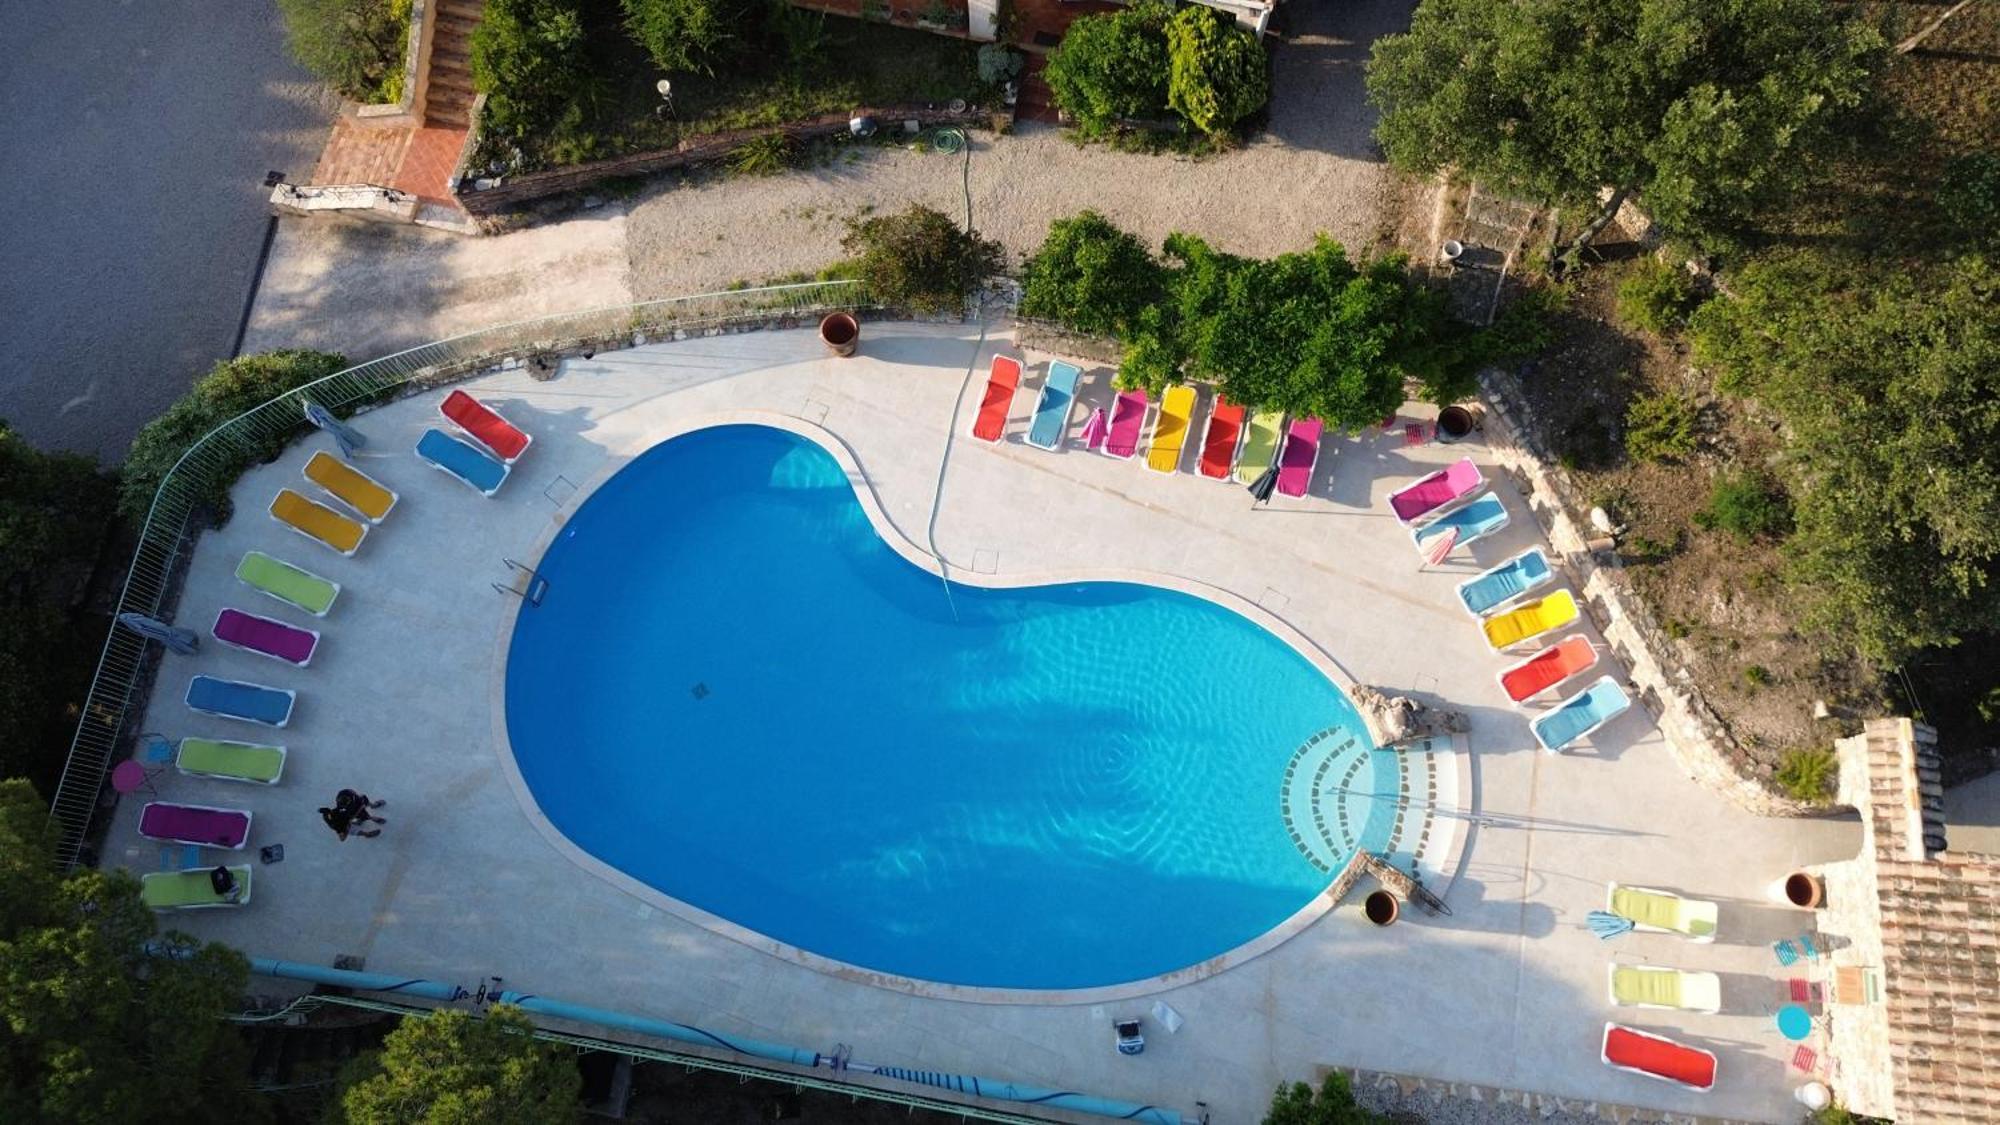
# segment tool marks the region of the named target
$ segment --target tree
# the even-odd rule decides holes
[[[0,1119],[12,1122],[168,1123],[263,1119],[266,1109],[248,1085],[249,1049],[239,1033],[222,1018],[242,995],[248,963],[233,950],[170,933],[161,940],[163,956],[147,953],[156,930],[152,914],[139,900],[137,883],[123,871],[56,874],[47,808],[25,780],[0,781],[0,1027]]]
[[[626,28],[662,70],[713,74],[713,64],[723,45],[741,34],[741,25],[747,14],[744,5],[723,0],[620,0],[626,17]]]
[[[1025,262],[1022,311],[1026,315],[1054,320],[1080,332],[1126,336],[1136,325],[1142,312],[1162,298],[1162,269],[1136,237],[1120,229],[1095,210],[1086,210],[1072,217],[1053,221],[1043,245]]]
[[[337,1119],[350,1125],[550,1125],[578,1120],[581,1076],[573,1058],[561,1047],[533,1039],[533,1025],[515,1006],[497,1005],[483,1019],[460,1010],[443,1010],[424,1018],[406,1017],[385,1040],[382,1049],[357,1058],[344,1074]]]
[[[1216,9],[1195,3],[1180,7],[1166,24],[1169,64],[1168,105],[1198,128],[1212,136],[1226,134],[1269,102],[1270,91],[1267,55],[1259,38],[1237,26],[1233,18]]]
[[[1844,116],[1861,104],[1885,44],[1879,33],[1828,0],[1517,0],[1422,0],[1408,33],[1377,39],[1366,77],[1370,96],[1383,111],[1376,135],[1393,165],[1420,174],[1451,166],[1517,194],[1575,204],[1593,202],[1605,187],[1613,194],[1571,250],[1581,249],[1632,191],[1640,192],[1658,223],[1700,245],[1731,245],[1753,209],[1789,190],[1838,139]]]
[[[470,67],[476,88],[488,95],[481,127],[497,137],[519,144],[578,143],[586,105],[596,92],[589,64],[584,24],[576,0],[488,0],[471,38]]]
[[[1072,22],[1060,44],[1049,54],[1044,76],[1051,89],[1056,105],[1086,134],[1100,133],[1123,119],[1157,119],[1167,112],[1169,64],[1165,28],[1169,12],[1166,5],[1148,0],[1127,9],[1083,16]]]
[[[1279,1086],[1262,1125],[1375,1125],[1387,1119],[1358,1105],[1346,1074],[1330,1071],[1317,1093],[1303,1082]]]
[[[412,0],[278,0],[291,52],[301,64],[346,97],[363,102],[396,102],[401,96]]]
[[[946,214],[915,203],[900,213],[851,222],[842,246],[855,257],[854,268],[878,301],[923,312],[951,312],[962,308],[964,301],[1005,264],[1005,253],[1001,245],[959,228]]]

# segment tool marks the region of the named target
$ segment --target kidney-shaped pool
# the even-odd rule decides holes
[[[520,774],[543,815],[575,846],[664,895],[813,954],[888,974],[962,986],[1064,990],[1132,982],[1194,965],[1257,939],[1310,903],[1344,855],[1314,857],[1298,836],[1284,794],[1300,747],[1336,737],[1352,747],[1337,802],[1375,789],[1373,752],[1344,693],[1281,638],[1218,603],[1165,588],[1112,581],[1001,589],[942,583],[881,540],[837,459],[808,438],[768,426],[728,425],[683,434],[643,453],[587,498],[539,561],[547,596],[518,613],[505,672],[505,721]],[[1340,814],[1364,845],[1387,835],[1388,813],[1365,799]],[[1092,534],[1021,511],[1051,537]]]

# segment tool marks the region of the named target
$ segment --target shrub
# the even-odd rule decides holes
[[[1147,119],[1163,117],[1168,107],[1168,56],[1166,34],[1167,9],[1161,4],[1149,2],[1116,12],[1086,15],[1072,23],[1060,44],[1050,53],[1044,74],[1058,107],[1087,135],[1101,133],[1122,119]]]
[[[986,279],[1001,271],[1005,258],[1001,245],[961,229],[948,217],[934,209],[914,204],[900,213],[851,222],[842,247],[856,257],[856,270],[878,301],[923,312],[955,312]]]
[[[412,0],[277,0],[286,28],[289,48],[299,63],[344,96],[357,101],[387,103],[400,99]]]
[[[1812,804],[1825,804],[1832,798],[1837,783],[1839,768],[1836,753],[1829,747],[1789,748],[1781,757],[1774,779],[1781,790],[1793,799]]]
[[[673,72],[688,71],[712,75],[714,63],[724,44],[740,35],[747,15],[746,5],[725,0],[620,0],[627,30],[662,70]]]
[[[1000,86],[1017,77],[1024,70],[1025,60],[1023,55],[1000,42],[984,44],[978,48],[976,56],[979,77],[982,82],[994,86]]]
[[[1162,269],[1136,237],[1114,226],[1098,212],[1087,210],[1072,217],[1054,221],[1043,244],[1024,265],[1023,314],[1054,320],[1080,332],[1125,335],[1136,325],[1140,312],[1163,297]]]
[[[588,60],[585,27],[576,0],[488,0],[471,40],[470,66],[476,88],[488,95],[481,128],[495,138],[545,149],[566,140],[570,155],[586,155],[591,145],[577,145],[587,104],[595,98],[596,86]]]
[[[1629,325],[1657,335],[1666,335],[1683,327],[1697,302],[1696,294],[1685,271],[1650,256],[1637,259],[1626,269],[1617,286],[1615,300],[1616,315]]]
[[[753,138],[731,151],[728,158],[731,171],[743,175],[766,176],[784,171],[790,164],[793,154],[793,146],[789,137],[779,131]]]
[[[1762,538],[1783,536],[1791,527],[1790,503],[1775,482],[1755,473],[1737,473],[1718,480],[1714,486],[1707,506],[1694,517],[1697,524],[1707,529],[1723,531],[1745,541]]]
[[[1356,1101],[1346,1074],[1335,1071],[1328,1074],[1317,1092],[1304,1083],[1280,1084],[1269,1108],[1262,1125],[1377,1125],[1388,1120],[1360,1106]]]
[[[135,520],[145,518],[161,482],[190,446],[222,423],[289,390],[347,367],[343,355],[303,350],[282,350],[221,361],[193,384],[192,390],[140,430],[129,450],[120,481],[120,512]],[[228,515],[228,489],[247,467],[278,454],[292,438],[290,433],[268,441],[216,448],[226,464],[204,499],[223,519]]]
[[[1960,239],[1968,246],[2000,249],[2000,153],[1975,153],[1953,160],[1943,175],[1938,192],[1938,205]]]
[[[1627,410],[1625,444],[1628,455],[1641,462],[1678,460],[1691,454],[1696,447],[1696,409],[1691,397],[1680,393],[1664,393],[1639,397],[1632,401]]]
[[[1223,12],[1196,3],[1179,8],[1166,24],[1169,61],[1168,105],[1205,134],[1223,135],[1267,104],[1270,93],[1268,60],[1263,46],[1256,36],[1236,26],[1235,21]]]
[[[1772,675],[1767,667],[1759,664],[1753,664],[1744,668],[1742,674],[1745,684],[1752,689],[1760,688],[1772,682]]]
[[[1568,291],[1554,285],[1541,285],[1527,290],[1506,305],[1492,323],[1477,338],[1476,347],[1483,362],[1503,364],[1530,358],[1544,351],[1555,342],[1559,335],[1557,316],[1567,304]]]

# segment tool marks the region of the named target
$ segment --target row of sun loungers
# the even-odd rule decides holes
[[[1701,1092],[1711,1091],[1716,1081],[1717,1061],[1712,1053],[1639,1029],[1608,1021],[1600,1054],[1605,1065]],[[1655,966],[1612,963],[1607,968],[1607,997],[1613,1006],[1686,1011],[1713,1014],[1721,1009],[1721,983],[1717,974]],[[1716,904],[1657,890],[1611,882],[1607,888],[1607,909],[1639,930],[1675,934],[1703,944],[1715,940],[1718,915]]]

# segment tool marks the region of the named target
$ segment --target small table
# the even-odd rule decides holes
[[[1781,1034],[1789,1041],[1803,1041],[1812,1033],[1812,1017],[1805,1007],[1795,1004],[1787,1004],[1779,1009],[1776,1014],[1776,1023]]]
[[[161,771],[149,771],[136,760],[128,759],[118,763],[111,771],[110,779],[113,789],[121,795],[129,794],[143,788],[157,797],[158,794],[151,781]]]

